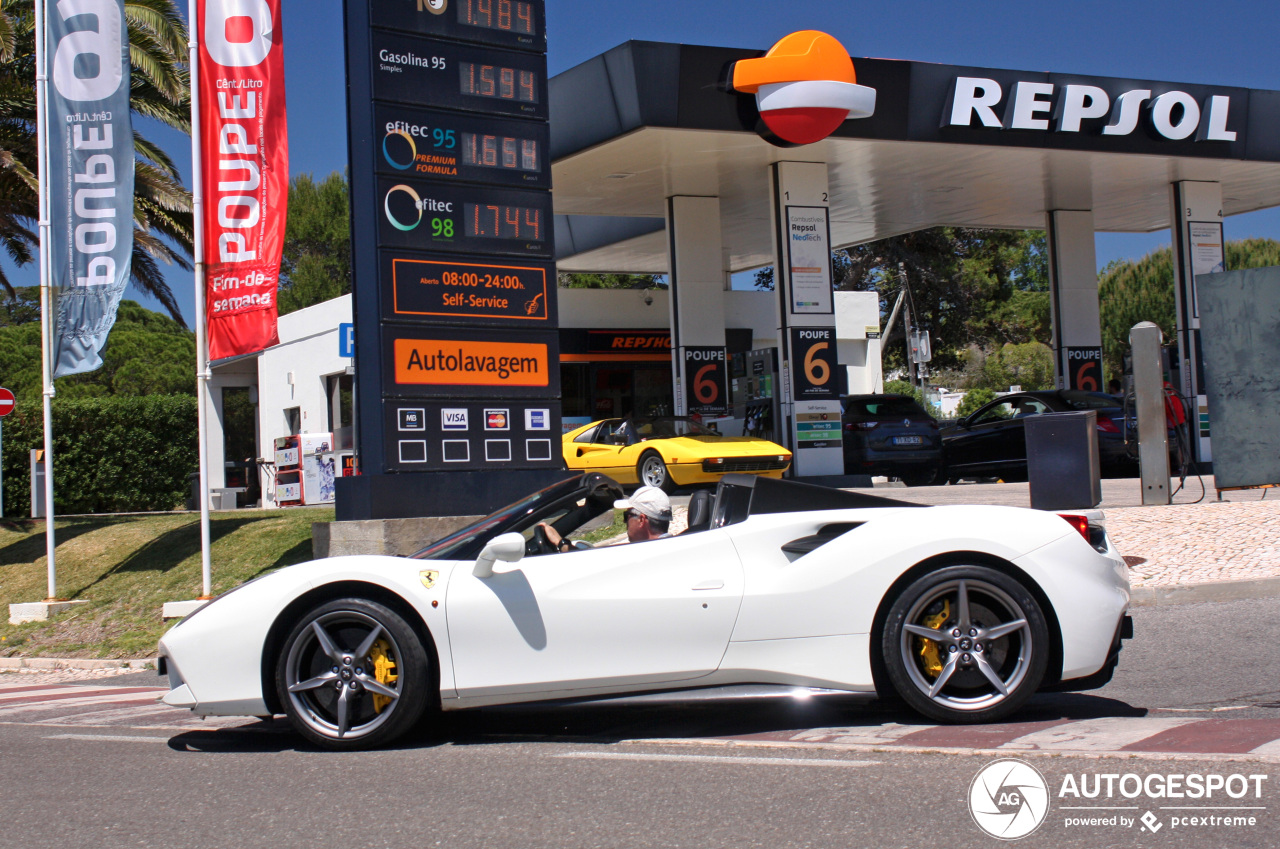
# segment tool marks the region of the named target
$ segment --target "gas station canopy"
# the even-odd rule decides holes
[[[1280,91],[963,67],[881,59],[853,59],[858,84],[876,90],[874,115],[846,122],[826,140],[802,147],[778,147],[761,138],[755,97],[730,92],[724,80],[732,62],[764,55],[761,51],[630,41],[550,80],[553,173],[559,270],[667,273],[669,249],[664,220],[670,196],[719,197],[726,271],[743,271],[772,263],[769,165],[779,161],[827,163],[832,245],[847,246],[940,225],[1041,230],[1052,210],[1092,210],[1094,230],[1144,232],[1171,227],[1170,184],[1193,180],[1220,184],[1224,217],[1280,205]]]

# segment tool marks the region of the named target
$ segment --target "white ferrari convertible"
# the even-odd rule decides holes
[[[922,506],[790,481],[728,474],[715,492],[694,493],[687,531],[642,543],[594,547],[583,539],[611,521],[620,485],[600,474],[585,474],[543,490],[407,557],[340,556],[281,569],[237,588],[182,620],[160,641],[160,663],[172,686],[164,701],[202,715],[286,715],[300,734],[326,748],[362,748],[386,744],[414,726],[426,712],[521,702],[583,699],[753,684],[871,693],[899,701],[936,722],[993,722],[1014,712],[1037,690],[1091,690],[1109,681],[1130,628],[1128,568],[1110,544],[1098,511],[1059,514],[995,506]],[[549,522],[576,550],[556,554],[539,524]]]

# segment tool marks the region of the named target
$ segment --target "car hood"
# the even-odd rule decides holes
[[[646,442],[664,446],[668,452],[682,452],[695,457],[732,457],[782,455],[791,453],[784,447],[766,440],[750,437],[723,437],[685,436],[650,440]]]

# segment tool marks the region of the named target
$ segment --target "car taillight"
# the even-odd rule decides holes
[[[1075,514],[1057,514],[1077,531],[1087,541],[1089,541],[1089,522],[1087,516]]]
[[[937,421],[932,419],[928,421],[928,426],[933,430],[938,430],[940,429],[939,425]]]
[[[1119,434],[1121,432],[1119,428],[1111,418],[1100,415],[1097,418],[1097,429],[1103,432]]]

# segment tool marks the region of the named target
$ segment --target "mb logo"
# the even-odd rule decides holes
[[[976,824],[990,836],[1004,840],[1015,840],[1031,834],[1045,821],[1049,807],[1049,793],[1047,784],[1039,771],[1026,762],[1014,759],[1002,759],[987,765],[973,779],[968,798],[970,812]]]

